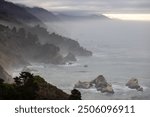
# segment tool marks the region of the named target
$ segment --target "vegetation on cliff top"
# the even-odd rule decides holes
[[[10,100],[14,99],[12,100],[66,100],[70,99],[72,100],[77,99],[77,100],[81,99],[81,93],[77,90],[72,90],[72,94],[70,95],[57,88],[56,86],[51,85],[51,84],[46,82],[42,77],[38,76],[36,76],[28,72],[22,72],[19,77],[15,77],[14,79],[15,83],[14,84],[10,84],[4,83],[4,80],[0,79],[0,99]]]

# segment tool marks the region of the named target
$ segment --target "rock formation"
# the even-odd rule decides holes
[[[98,77],[90,82],[83,82],[79,81],[79,82],[75,84],[75,88],[79,88],[88,89],[92,87],[92,86],[96,86],[94,87],[98,90],[96,91],[101,91],[102,93],[106,93],[104,92],[108,93],[112,93],[113,95],[114,91],[111,84],[107,83],[107,82],[103,75],[99,75]]]
[[[97,90],[102,92],[103,93],[107,92],[108,93],[112,93],[113,95],[114,91],[112,87],[113,86],[108,83],[107,82],[103,75],[99,75],[97,78],[90,82],[93,84],[94,84]]]
[[[74,89],[71,91],[71,95],[69,96],[69,100],[81,100],[81,95],[80,91],[76,90],[78,89]]]
[[[128,85],[128,88],[135,89],[138,91],[143,91],[143,88],[139,85],[138,80],[138,79],[133,78],[129,80],[126,84],[127,87]]]
[[[74,54],[73,54],[69,52],[67,55],[67,56],[64,57],[64,61],[66,62],[71,61],[77,61],[77,60]]]
[[[79,81],[79,82],[75,84],[74,88],[79,88],[88,89],[92,87],[92,84],[89,82],[83,82]]]
[[[113,95],[114,91],[111,84],[107,84],[107,86],[99,89],[102,89],[100,91],[103,93],[107,92],[108,93],[112,93]],[[99,90],[98,87],[97,90]]]

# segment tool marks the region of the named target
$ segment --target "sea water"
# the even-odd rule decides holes
[[[82,94],[82,99],[98,100],[103,99],[150,99],[150,22],[134,21],[100,20],[89,20],[85,21],[75,21],[59,22],[51,24],[52,23],[47,23],[47,26],[54,27],[53,29],[60,34],[64,35],[64,36],[72,38],[76,40],[83,46],[93,52],[93,56],[89,57],[77,57],[78,61],[73,63],[72,65],[63,65],[41,64],[36,64],[34,63],[31,67],[35,68],[39,72],[35,73],[38,74],[45,78],[48,82],[55,85],[63,90],[68,93],[73,89],[75,84],[79,81],[90,81],[96,78],[97,76],[102,75],[106,78],[107,82],[111,84],[115,92],[113,95],[102,93],[94,88],[86,89],[79,89]],[[124,85],[128,82],[127,81],[132,78],[136,78],[139,80],[139,84],[144,88],[144,92],[139,92],[133,89],[130,89]],[[85,64],[89,67],[84,67]],[[39,65],[44,67],[38,67]]]

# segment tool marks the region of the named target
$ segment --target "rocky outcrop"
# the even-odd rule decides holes
[[[97,90],[102,92],[103,93],[107,92],[108,93],[112,93],[113,95],[114,91],[112,87],[113,86],[108,83],[107,82],[103,75],[99,75],[97,78],[90,82],[93,84],[94,84]]]
[[[94,84],[97,89],[100,88],[106,87],[107,86],[107,82],[104,77],[103,75],[99,75],[97,78],[90,82],[93,84]]]
[[[47,29],[42,27],[38,25],[28,30],[32,30],[32,33],[38,35],[40,43],[46,44],[45,43],[53,44],[60,48],[61,51],[64,55],[64,53],[66,54],[70,52],[74,55],[77,56],[92,56],[92,52],[82,47],[79,43],[79,42],[67,37],[62,36],[56,33],[52,33],[50,34],[47,30]]]
[[[66,62],[71,61],[77,61],[77,60],[74,54],[73,54],[69,52],[67,55],[67,56],[64,57],[64,61]]]
[[[79,88],[88,89],[92,87],[92,84],[89,82],[83,82],[79,81],[79,82],[75,84],[74,88]]]
[[[5,80],[3,81],[7,83],[12,83],[13,81],[12,77],[5,71],[1,65],[0,66],[0,79],[1,79]]]
[[[129,80],[126,84],[127,87],[128,85],[128,88],[135,89],[138,91],[143,91],[143,88],[139,85],[138,80],[139,79],[133,78]]]
[[[81,95],[80,91],[76,90],[78,89],[74,89],[71,91],[71,95],[69,96],[69,100],[81,100]]]
[[[100,88],[100,90],[102,93],[106,93],[104,92],[108,93],[112,93],[113,95],[114,91],[111,84],[107,84],[107,86],[102,88]],[[99,90],[99,88],[96,89]]]
[[[78,81],[80,82],[76,83],[74,87],[77,88],[89,89],[90,88],[94,86],[96,86],[94,87],[98,90],[96,91],[101,91],[103,93],[112,93],[113,95],[114,91],[111,84],[107,83],[107,82],[103,75],[99,75],[98,77],[90,82],[84,82]]]

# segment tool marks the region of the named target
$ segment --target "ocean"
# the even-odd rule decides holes
[[[111,84],[115,92],[112,96],[112,94],[102,93],[94,88],[88,89],[79,89],[82,95],[82,99],[87,100],[101,100],[105,99],[112,100],[116,99],[119,100],[126,99],[124,100],[133,99],[150,99],[150,22],[138,21],[132,21],[110,20],[83,20],[79,21],[71,21],[51,23],[46,23],[50,31],[53,30],[64,36],[72,38],[76,40],[84,47],[93,52],[93,56],[89,57],[77,57],[78,61],[73,63],[72,65],[59,65],[45,64],[33,63],[33,65],[28,67],[38,70],[34,73],[43,77],[47,81],[52,84],[57,86],[59,88],[68,93],[73,89],[75,84],[79,81],[89,81],[94,80],[97,76],[102,75],[106,78],[107,82]],[[139,92],[133,89],[130,89],[124,85],[128,82],[127,81],[132,78],[136,78],[139,80],[139,84],[144,88],[144,92]],[[16,70],[14,75],[20,71]],[[88,65],[88,67],[84,67],[84,65]]]

